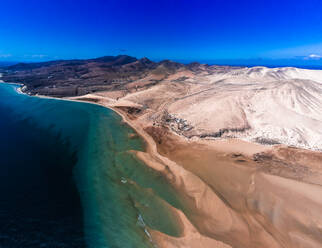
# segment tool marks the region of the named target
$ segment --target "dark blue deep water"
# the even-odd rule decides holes
[[[18,86],[0,83],[0,236],[0,247],[79,247],[91,247],[95,248],[106,247],[153,247],[153,241],[149,236],[148,229],[155,229],[173,236],[179,236],[181,231],[176,224],[176,216],[168,209],[169,204],[178,208],[182,208],[175,192],[161,175],[142,164],[129,150],[144,150],[144,144],[140,138],[129,138],[134,131],[122,123],[120,117],[110,110],[96,105],[28,96],[17,92]]]

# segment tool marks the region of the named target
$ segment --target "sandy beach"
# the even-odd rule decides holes
[[[266,248],[277,247],[320,247],[322,243],[322,215],[320,209],[322,205],[322,190],[321,186],[322,172],[322,153],[283,145],[263,145],[234,138],[217,139],[187,138],[176,133],[167,127],[156,123],[148,117],[152,114],[148,110],[142,113],[136,110],[137,105],[130,101],[118,100],[113,96],[88,94],[80,97],[54,98],[60,100],[77,101],[100,105],[111,109],[120,115],[125,123],[132,127],[146,143],[146,152],[136,152],[136,156],[148,166],[162,173],[167,180],[177,191],[184,208],[180,209],[169,206],[178,220],[178,224],[183,231],[180,237],[173,237],[152,229],[147,229],[152,238],[153,243],[162,248],[175,247],[219,247]]]
[[[320,210],[322,203],[322,192],[321,183],[322,175],[322,153],[279,145],[266,146],[236,139],[205,140],[201,139],[187,139],[175,134],[165,127],[155,126],[142,115],[138,117],[126,110],[134,105],[127,106],[114,100],[100,96],[88,95],[68,100],[92,102],[112,109],[123,117],[124,122],[131,126],[146,142],[146,152],[138,152],[137,156],[147,165],[156,170],[161,171],[168,180],[179,192],[186,207],[184,211],[173,208],[179,217],[184,231],[181,237],[171,237],[157,231],[149,230],[153,240],[160,247],[287,247],[320,247],[322,240],[321,236],[322,218]]]

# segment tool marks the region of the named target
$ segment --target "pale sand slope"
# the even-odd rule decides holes
[[[154,86],[137,90],[129,90],[127,94],[119,99],[118,104],[125,100],[139,105],[143,108],[151,111],[150,119],[159,122],[165,110],[173,117],[186,120],[186,124],[192,127],[192,129],[176,130],[175,125],[171,125],[174,130],[188,137],[196,136],[219,137],[236,137],[254,141],[273,143],[280,143],[317,150],[322,149],[322,94],[322,71],[316,70],[308,70],[293,68],[275,68],[271,69],[263,67],[245,68],[219,72],[210,68],[192,75],[189,71],[179,71]],[[185,80],[176,80],[186,76]]]

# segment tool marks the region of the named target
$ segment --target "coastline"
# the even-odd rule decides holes
[[[144,127],[130,120],[130,118],[123,112],[115,107],[93,102],[73,99],[67,98],[66,100],[91,103],[108,108],[115,112],[122,117],[122,120],[133,129],[142,139],[146,143],[145,152],[136,152],[136,156],[147,166],[157,171],[162,172],[164,176],[168,178],[169,182],[180,191],[180,186],[181,182],[188,181],[193,184],[196,179],[198,185],[203,183],[194,175],[185,170],[167,157],[163,156],[158,152],[156,143],[151,135],[144,131]],[[201,241],[206,247],[223,248],[227,248],[232,247],[220,241],[215,240],[200,234],[197,230],[184,214],[182,211],[171,207],[172,211],[180,217],[180,222],[177,224],[182,226],[184,236],[179,238],[175,238],[155,230],[148,229],[148,233],[152,235],[152,243],[156,243],[158,247],[162,248],[179,247],[196,247]],[[191,176],[193,179],[191,182]],[[169,169],[170,171],[170,177],[169,174]]]
[[[272,160],[265,161],[266,154],[277,156],[283,161],[284,151],[289,157],[300,154],[308,164],[307,157],[312,155],[311,151],[291,150],[284,146],[265,146],[251,143],[240,140],[199,140],[189,141],[171,133],[163,132],[162,128],[152,126],[148,123],[136,119],[132,120],[126,112],[118,108],[117,101],[100,96],[87,95],[82,97],[59,98],[43,96],[37,96],[51,99],[84,102],[99,105],[110,109],[120,115],[125,123],[135,130],[146,144],[146,152],[137,152],[137,157],[150,167],[163,173],[170,183],[181,193],[189,211],[183,212],[177,209],[172,208],[180,217],[180,221],[184,231],[182,237],[172,237],[154,230],[148,230],[152,236],[152,240],[160,247],[233,247],[237,245],[241,247],[266,247],[302,247],[298,245],[320,241],[319,237],[308,237],[303,234],[308,230],[319,230],[320,222],[315,223],[313,227],[305,223],[311,216],[303,210],[309,205],[316,217],[321,215],[318,210],[322,203],[320,185],[317,184],[322,176],[315,176],[310,173],[299,178],[293,172],[281,167],[275,160],[277,169],[268,167]],[[309,160],[309,169],[319,173],[322,169],[318,165],[320,158],[317,154],[317,165]],[[294,222],[300,226],[300,233],[287,232],[282,230],[291,230]],[[257,161],[252,157],[257,154],[265,154],[264,158],[259,157]],[[290,200],[280,203],[275,202],[280,197]],[[276,222],[275,217],[278,208],[280,221]],[[95,102],[90,101],[91,97],[95,97]],[[310,200],[303,201],[303,196]],[[287,188],[289,195],[284,192]],[[294,170],[304,169],[300,167]],[[275,191],[272,196],[271,191]],[[291,194],[293,199],[289,199]]]
[[[172,161],[168,158],[159,154],[156,143],[151,135],[146,132],[142,126],[130,120],[130,118],[123,112],[115,107],[101,103],[78,99],[68,98],[60,98],[37,95],[36,97],[51,99],[86,103],[98,105],[109,109],[121,116],[122,120],[134,130],[142,139],[146,143],[145,152],[136,152],[136,156],[147,166],[164,174],[164,176],[168,178],[170,183],[180,191],[180,184],[183,182],[188,182],[192,188],[193,187],[201,185],[205,187],[204,183],[194,175]],[[188,219],[182,211],[171,206],[171,209],[180,219],[178,223],[183,229],[183,237],[178,238],[172,237],[158,231],[147,228],[146,230],[148,238],[152,238],[151,242],[161,248],[176,247],[196,247],[201,241],[206,247],[223,248],[227,248],[232,247],[222,242],[200,234],[198,231]],[[171,171],[170,175],[174,175],[176,183],[173,182],[174,178],[169,177],[168,169]],[[26,94],[24,92],[20,91],[22,94]]]

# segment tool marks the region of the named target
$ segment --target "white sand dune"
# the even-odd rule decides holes
[[[259,140],[276,143],[281,143],[311,149],[322,149],[322,70],[309,70],[294,68],[276,68],[254,67],[234,70],[223,73],[216,72],[206,76],[197,75],[187,87],[189,93],[168,105],[168,113],[185,120],[195,128],[184,134],[188,136],[214,136],[243,138],[254,141]]]

